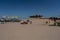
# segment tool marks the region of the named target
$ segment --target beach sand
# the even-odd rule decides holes
[[[34,20],[32,24],[26,24],[14,23],[10,23],[0,24],[0,40],[60,40],[60,27],[56,26],[50,26],[43,24],[38,21],[35,21],[34,23]]]

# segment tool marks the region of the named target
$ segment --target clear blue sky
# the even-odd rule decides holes
[[[10,16],[16,16],[25,17],[36,14],[40,14],[46,16],[44,17],[53,16],[59,16],[60,14],[60,0],[0,0],[0,17],[5,15]]]

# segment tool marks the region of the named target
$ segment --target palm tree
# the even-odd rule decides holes
[[[40,18],[44,16],[41,15],[33,15],[28,17],[32,18]]]

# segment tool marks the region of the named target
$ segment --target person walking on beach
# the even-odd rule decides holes
[[[46,24],[48,24],[48,21],[46,21]]]
[[[32,24],[32,21],[30,19],[30,24]]]
[[[27,20],[28,23],[30,20]]]

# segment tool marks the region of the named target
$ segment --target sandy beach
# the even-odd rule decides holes
[[[60,27],[56,26],[50,26],[43,24],[39,22],[34,21],[36,22],[31,24],[26,24],[14,23],[10,23],[0,24],[0,40],[60,40]]]

